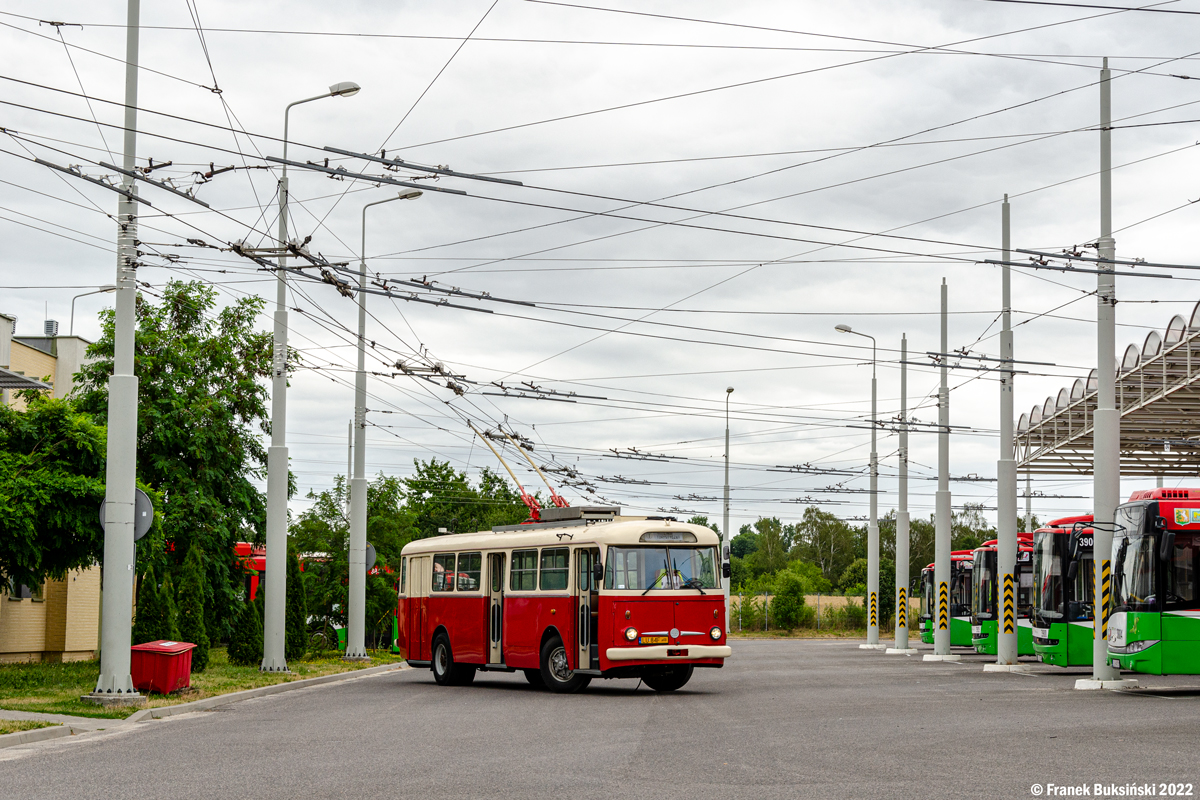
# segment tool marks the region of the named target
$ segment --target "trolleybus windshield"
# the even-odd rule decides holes
[[[998,601],[996,596],[997,586],[995,575],[997,556],[994,550],[981,550],[975,552],[972,579],[972,599],[976,618],[985,619],[993,619],[997,617]]]
[[[1116,611],[1157,611],[1156,582],[1156,557],[1155,536],[1142,530],[1144,506],[1119,506],[1114,519],[1113,558],[1114,588],[1113,607]]]
[[[1036,531],[1034,535],[1033,570],[1034,579],[1033,590],[1034,615],[1041,620],[1061,620],[1064,615],[1064,598],[1063,559],[1062,544],[1069,536],[1051,531]]]
[[[614,547],[610,548],[606,566],[605,588],[620,590],[683,589],[691,588],[701,590],[718,588],[715,565],[715,549],[710,547]]]

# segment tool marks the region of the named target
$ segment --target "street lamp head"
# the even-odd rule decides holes
[[[108,293],[115,292],[118,288],[114,285],[109,284],[98,287],[98,291],[102,293]]]
[[[733,387],[729,387],[726,389],[726,393],[729,394],[733,392],[734,390],[734,388]]]
[[[853,333],[852,329],[849,325],[843,324],[839,324],[835,326],[835,330],[839,332],[846,333]]]
[[[346,82],[338,82],[331,86],[329,92],[331,96],[338,96],[349,97],[358,93],[362,88],[355,82],[348,81]]]
[[[399,194],[397,199],[406,200],[416,199],[422,196],[423,192],[419,190],[410,190]]]

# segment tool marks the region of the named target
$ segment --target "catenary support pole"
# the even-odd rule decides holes
[[[1107,629],[1113,523],[1116,507],[1120,501],[1120,417],[1116,405],[1115,377],[1115,327],[1116,285],[1113,265],[1102,261],[1115,259],[1115,243],[1112,233],[1111,140],[1111,74],[1105,58],[1100,79],[1100,236],[1098,240],[1097,313],[1097,406],[1094,425],[1094,549],[1095,635],[1093,645],[1093,681],[1118,680],[1119,673],[1107,665]]]
[[[997,465],[997,539],[997,573],[1000,595],[1000,616],[998,633],[996,666],[1012,667],[1018,665],[1017,579],[1016,568],[1017,542],[1017,478],[1013,424],[1014,404],[1014,353],[1011,320],[1011,272],[1007,262],[1011,261],[1010,206],[1006,194],[1002,206],[1002,300],[1002,329],[1000,335],[1000,455]]]
[[[935,497],[935,568],[934,572],[935,590],[934,654],[925,656],[925,660],[958,660],[959,656],[950,654],[950,611],[949,602],[951,567],[952,512],[949,485],[949,396],[947,358],[942,355],[938,401],[938,486]],[[941,288],[940,353],[948,354],[948,291],[944,278]]]
[[[104,547],[101,658],[100,673],[93,695],[100,703],[115,697],[136,700],[140,697],[132,685],[131,670],[132,609],[135,568],[134,511],[136,485],[138,380],[134,373],[137,248],[137,202],[122,194],[118,204],[118,256],[116,286],[113,375],[109,379]],[[140,0],[128,0],[123,157],[123,168],[130,173],[136,166]],[[136,194],[136,184],[127,174],[122,180],[123,190]]]
[[[1026,471],[1025,492],[1025,530],[1032,533],[1033,527],[1032,500],[1031,479],[1031,474],[1029,470]]]
[[[899,440],[898,503],[896,515],[895,564],[896,606],[895,645],[886,653],[905,654],[915,654],[916,650],[909,647],[908,632],[909,601],[908,592],[910,577],[909,567],[910,549],[910,521],[908,507],[908,439],[907,416],[907,335],[902,335],[900,357],[900,417]]]
[[[730,453],[729,401],[734,388],[729,386],[726,390],[726,415],[724,461],[724,491],[722,536],[723,540],[721,557],[724,563],[728,563],[732,537],[730,533],[730,477],[729,473]],[[725,609],[725,619],[729,619],[730,599],[730,588],[731,578],[723,578]]]
[[[345,500],[347,517],[349,516],[350,506],[350,481],[353,474],[354,429],[353,419],[348,422],[347,457],[347,468],[345,482]]]

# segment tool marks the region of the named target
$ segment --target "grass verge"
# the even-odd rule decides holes
[[[7,734],[53,726],[58,723],[45,722],[30,720],[6,720],[0,719],[0,735]]]
[[[66,714],[97,718],[123,719],[135,712],[137,708],[105,709],[79,699],[94,688],[99,672],[98,660],[63,664],[44,663],[0,665],[0,709]],[[399,662],[401,658],[386,651],[369,651],[371,662],[345,662],[335,653],[317,654],[290,664],[291,674],[263,673],[256,667],[230,665],[225,648],[212,648],[207,670],[191,675],[191,690],[171,695],[150,695],[147,707],[158,707],[194,701],[208,697],[329,674],[355,671],[367,667]]]

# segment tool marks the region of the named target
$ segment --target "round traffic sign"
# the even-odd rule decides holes
[[[154,518],[154,509],[150,497],[142,489],[135,489],[135,500],[134,541],[139,540],[144,537],[152,525]],[[102,502],[99,511],[99,519],[101,526],[105,526],[106,502]]]

